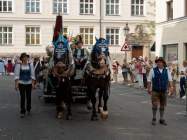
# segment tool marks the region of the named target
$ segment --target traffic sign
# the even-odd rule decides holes
[[[129,45],[128,46],[127,42],[125,42],[121,49],[121,51],[130,51],[131,49]]]

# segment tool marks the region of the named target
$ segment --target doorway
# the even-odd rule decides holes
[[[140,56],[143,56],[143,46],[141,46],[135,45],[137,46],[132,46],[132,58],[136,58]]]

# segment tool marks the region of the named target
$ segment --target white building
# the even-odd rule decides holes
[[[84,45],[89,48],[91,47],[95,40],[95,36],[98,37],[106,37],[110,38],[111,49],[110,47],[111,53],[124,53],[120,51],[122,46],[124,42],[124,32],[123,30],[127,22],[129,23],[130,33],[134,33],[134,30],[136,26],[141,24],[146,26],[151,21],[155,21],[154,12],[154,0],[0,0],[0,54],[18,54],[22,52],[26,52],[34,54],[38,54],[45,53],[45,48],[48,43],[52,40],[53,30],[57,13],[60,11],[63,13],[64,25],[64,31],[67,35],[74,36],[78,34],[82,35],[84,39]],[[142,52],[144,50],[142,47]]]
[[[169,62],[178,62],[182,67],[182,61],[186,59],[187,59],[187,0],[157,0],[156,3],[156,9],[157,7],[156,16],[156,55],[159,56],[163,56]]]

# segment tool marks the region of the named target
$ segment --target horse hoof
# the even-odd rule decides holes
[[[103,111],[103,107],[99,107],[98,109],[98,113],[104,112]]]
[[[91,117],[91,121],[97,121],[98,119],[98,117],[94,115],[94,116]]]
[[[62,119],[63,117],[63,113],[61,112],[60,111],[57,115],[57,119]]]
[[[101,119],[103,120],[107,120],[108,116],[108,111],[102,111],[101,114]]]

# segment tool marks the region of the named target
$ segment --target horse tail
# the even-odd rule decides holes
[[[111,82],[109,80],[107,87],[108,85],[108,97],[110,97],[111,91]]]

